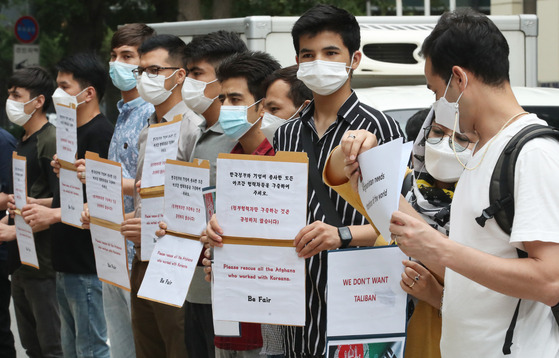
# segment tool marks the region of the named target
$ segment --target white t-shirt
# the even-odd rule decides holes
[[[504,258],[517,258],[516,247],[523,249],[522,241],[542,241],[559,243],[559,192],[556,184],[559,179],[559,143],[556,139],[538,138],[527,143],[519,154],[515,172],[515,214],[511,237],[507,236],[499,227],[494,219],[487,220],[484,229],[475,220],[489,204],[489,184],[497,159],[512,136],[525,126],[533,123],[546,124],[533,113],[519,118],[498,135],[490,147],[479,167],[471,171],[465,170],[456,187],[451,210],[450,239],[467,246]],[[451,270],[446,268],[444,302],[443,300],[441,351],[443,357],[453,358],[468,357],[501,357],[506,333],[519,299],[498,293],[476,283]],[[549,306],[535,301],[522,300],[509,357],[538,358],[559,357],[559,330]],[[475,167],[483,157],[485,147],[478,150],[468,163],[468,167]]]

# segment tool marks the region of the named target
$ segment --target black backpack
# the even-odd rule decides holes
[[[559,130],[549,126],[534,124],[526,127],[513,136],[502,152],[497,162],[490,181],[489,196],[490,206],[483,210],[481,215],[475,219],[480,226],[484,227],[487,220],[494,218],[501,229],[510,236],[514,217],[514,177],[516,162],[519,154],[524,145],[529,141],[538,137],[551,137],[559,140]],[[519,300],[507,331],[503,348],[503,354],[507,355],[511,353],[511,350],[513,334],[517,319],[521,300]],[[559,325],[559,303],[551,308],[554,316]],[[521,259],[527,257],[527,252],[517,249],[518,255]]]

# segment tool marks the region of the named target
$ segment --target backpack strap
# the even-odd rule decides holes
[[[475,219],[478,224],[483,227],[488,219],[494,218],[499,226],[506,234],[510,235],[514,217],[514,178],[516,162],[519,154],[524,145],[529,141],[537,137],[556,137],[559,141],[559,130],[548,126],[536,124],[532,124],[524,128],[511,138],[501,154],[496,164],[490,181],[489,196],[489,207],[483,210],[481,215]]]
[[[489,196],[490,205],[482,211],[481,215],[475,219],[480,226],[484,227],[487,220],[494,218],[499,226],[507,235],[511,234],[514,216],[514,181],[516,162],[520,152],[524,145],[529,141],[538,137],[553,137],[559,140],[559,130],[548,126],[536,124],[532,124],[522,129],[515,135],[510,140],[505,147],[496,164],[490,181]],[[505,340],[502,350],[503,354],[507,355],[511,354],[511,349],[514,331],[518,317],[521,300],[519,299],[509,326],[506,333]],[[557,322],[559,323],[559,303],[552,310]],[[518,257],[523,258],[528,257],[526,252],[517,249]]]

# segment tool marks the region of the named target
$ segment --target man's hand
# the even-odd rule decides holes
[[[12,241],[16,239],[16,230],[15,225],[9,225],[2,223],[0,223],[0,244],[3,242]]]
[[[397,211],[392,214],[391,223],[389,229],[392,234],[392,239],[396,241],[401,250],[407,255],[420,261],[429,266],[429,263],[438,262],[439,258],[436,253],[437,248],[440,244],[440,240],[447,237],[426,223],[400,211]]]
[[[85,165],[85,159],[77,159],[74,164],[77,169],[77,176],[80,181],[82,184],[86,184],[85,173],[86,168]]]
[[[211,260],[211,250],[213,250],[209,247],[205,249],[204,254],[205,258],[203,258],[202,263],[204,265],[205,279],[207,282],[211,282],[212,261]]]
[[[223,240],[221,236],[223,235],[223,231],[219,225],[217,219],[216,215],[214,214],[208,223],[205,232],[206,234],[204,238],[205,241],[204,244],[208,244],[212,247],[223,247]]]
[[[377,137],[372,133],[366,130],[358,130],[356,131],[347,131],[344,136],[341,142],[341,150],[345,157],[344,162],[345,163],[344,172],[346,176],[350,181],[353,190],[358,191],[358,183],[361,175],[360,173],[359,164],[357,160],[358,155],[378,145]]]
[[[9,194],[7,204],[7,208],[9,212],[10,217],[14,219],[16,207],[15,204],[15,198],[13,194]]]
[[[60,170],[61,166],[58,160],[57,154],[54,154],[53,159],[50,164],[53,168],[53,172],[59,177]]]
[[[311,224],[303,228],[297,235],[294,240],[294,245],[299,257],[309,258],[324,250],[330,250],[338,248],[341,246],[341,240],[338,233],[338,229],[335,227],[319,221],[316,221]]]
[[[159,224],[159,231],[158,229],[155,233],[158,238],[165,236],[167,232],[167,226],[165,222],[161,221]]]
[[[84,203],[84,210],[82,211],[80,220],[82,224],[82,228],[88,230],[90,229],[90,214],[88,208],[88,204],[86,203]]]
[[[130,219],[126,219],[121,225],[121,234],[128,240],[132,241],[136,245],[141,245],[141,218],[132,218]]]
[[[36,204],[26,204],[22,209],[21,213],[23,218],[26,222],[33,230],[33,232],[41,231],[47,228],[51,225],[55,223],[60,221],[60,209],[54,208],[56,209],[49,208],[42,205]]]

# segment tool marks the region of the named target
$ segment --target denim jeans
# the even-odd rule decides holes
[[[103,282],[102,284],[104,313],[107,325],[108,334],[110,345],[110,354],[111,358],[136,358],[130,315],[130,293],[119,287]]]
[[[12,276],[12,294],[19,335],[21,340],[22,345],[29,357],[62,358],[62,350],[61,346],[59,308],[56,295],[56,282],[55,278],[30,278],[22,276],[17,269]]]
[[[75,274],[58,272],[56,280],[57,294],[60,309],[61,323],[61,337],[63,353],[65,358],[110,358],[107,342],[107,330],[103,311],[102,290],[101,282],[95,274]]]

